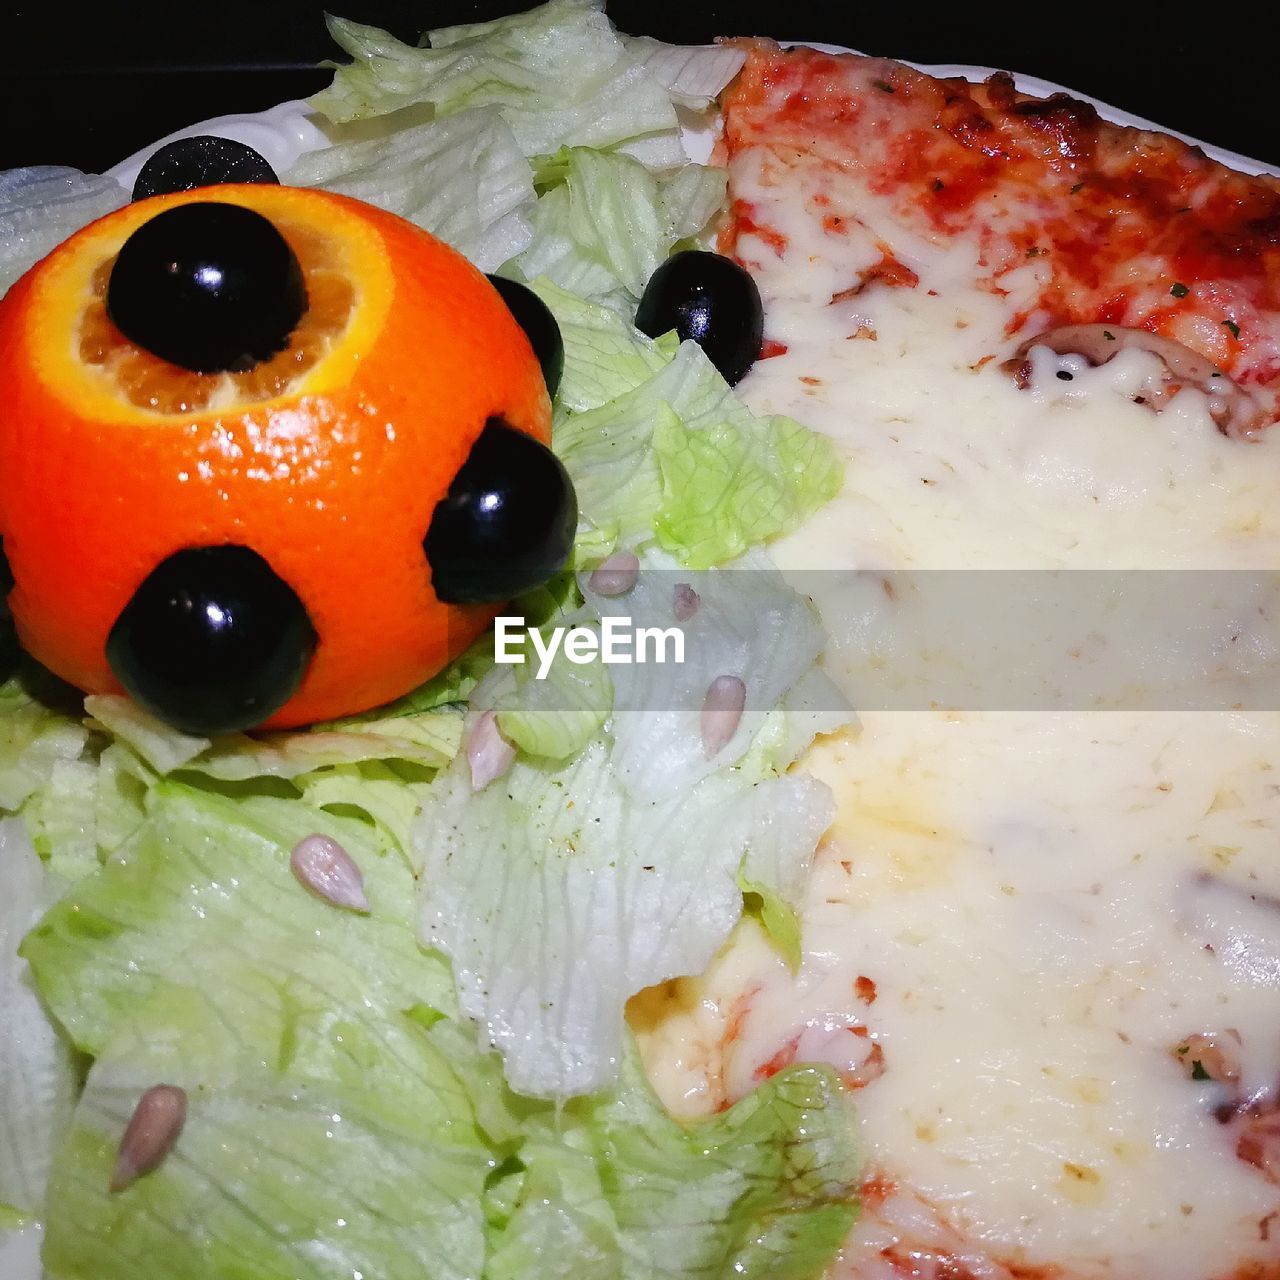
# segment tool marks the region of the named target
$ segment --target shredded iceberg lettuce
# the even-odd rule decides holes
[[[557,1269],[614,1277],[816,1274],[853,1220],[858,1159],[838,1086],[824,1071],[795,1068],[713,1121],[688,1128],[666,1118],[631,1059],[614,1088],[560,1108],[514,1096],[494,1055],[482,1051],[459,1017],[448,966],[414,939],[412,874],[401,859],[381,852],[358,819],[328,814],[297,800],[215,795],[200,787],[166,781],[153,791],[150,818],[116,859],[77,885],[28,937],[23,948],[55,1017],[94,1064],[52,1174],[43,1265],[50,1280],[219,1280],[238,1275],[344,1280],[354,1273],[400,1278],[529,1275],[554,1246]],[[159,1081],[185,1089],[189,1109],[178,1147],[161,1167],[116,1196],[106,1190],[120,1135],[141,1092]],[[291,844],[317,829],[340,839],[362,869],[372,910],[367,917],[340,911],[305,892],[288,870]]]
[[[76,1081],[71,1052],[45,1015],[31,981],[26,962],[17,954],[20,940],[54,898],[50,878],[18,820],[0,820],[0,883],[5,887],[0,902],[0,1012],[4,1028],[0,1040],[0,1213],[15,1219],[40,1217],[53,1147],[73,1103]]]
[[[788,958],[795,958],[794,912],[811,856],[835,811],[825,785],[785,770],[817,733],[834,729],[850,718],[843,700],[817,667],[824,635],[811,607],[761,555],[725,569],[691,572],[656,551],[642,558],[635,585],[620,596],[598,594],[585,572],[580,579],[584,607],[559,619],[559,625],[601,629],[612,622],[656,632],[677,623],[673,602],[678,589],[697,599],[696,612],[679,624],[682,659],[614,664],[571,660],[563,649],[545,662],[526,644],[523,665],[498,666],[473,693],[472,718],[490,708],[519,755],[500,781],[476,792],[467,760],[461,759],[429,789],[412,839],[420,870],[424,939],[452,958],[461,1004],[503,1056],[512,1087],[531,1096],[561,1098],[604,1088],[615,1078],[625,1044],[623,1006],[639,989],[703,969],[742,915],[744,890],[756,896]],[[714,753],[708,749],[702,725],[703,696],[718,676],[742,680],[743,715]]]
[[[331,123],[335,146],[303,156],[288,175],[290,181],[342,191],[401,213],[458,247],[486,270],[497,269],[527,281],[542,278],[582,298],[632,312],[650,275],[676,244],[701,236],[724,203],[725,172],[690,162],[681,145],[678,109],[705,108],[740,68],[744,54],[726,47],[691,49],[617,35],[598,0],[553,0],[539,9],[492,22],[428,32],[422,48],[405,45],[379,29],[330,17],[330,32],[353,61],[336,69],[333,83],[311,102]]]
[[[0,1234],[26,1220],[44,1223],[43,1272],[51,1280],[523,1279],[552,1269],[588,1280],[816,1280],[856,1216],[859,1158],[843,1088],[826,1069],[791,1068],[716,1118],[690,1126],[667,1116],[644,1078],[622,1014],[626,998],[646,985],[703,968],[747,909],[793,963],[801,950],[796,905],[813,850],[833,812],[825,787],[790,767],[814,736],[850,719],[820,666],[820,623],[757,549],[796,526],[837,490],[840,472],[826,443],[790,420],[752,416],[693,344],[638,334],[630,319],[650,273],[676,246],[705,236],[724,200],[724,172],[686,160],[679,123],[710,104],[743,63],[735,48],[682,49],[615,33],[599,0],[554,0],[513,18],[429,32],[419,48],[338,17],[329,27],[351,60],[316,99],[332,144],[303,156],[284,177],[382,205],[453,243],[481,268],[528,281],[557,316],[566,353],[553,442],[574,479],[583,515],[571,568],[510,608],[531,627],[669,624],[674,582],[698,594],[685,663],[664,668],[556,661],[541,681],[531,668],[496,664],[488,637],[428,684],[383,709],[299,732],[206,739],[176,732],[119,696],[66,705],[18,679],[0,687],[0,814],[0,874],[9,890],[0,919]],[[114,181],[45,169],[0,176],[0,290],[71,231],[127,199]],[[121,1136],[141,1093],[162,1081],[185,1090],[189,1109],[177,1146],[159,1167],[117,1195],[107,1189]],[[315,832],[337,838],[362,871],[370,913],[344,912],[303,889],[289,866],[292,846]],[[469,728],[488,709],[516,757],[501,779],[474,793],[465,752]],[[709,681],[726,674],[743,680],[744,716],[715,752],[704,749],[698,707]],[[589,571],[617,547],[639,553],[644,572],[622,600],[593,591]]]
[[[535,203],[533,172],[505,122],[494,107],[463,111],[444,120],[428,121],[360,137],[359,129],[332,130],[333,146],[303,154],[282,179],[293,186],[316,186],[371,203],[410,220],[450,244],[488,273],[527,249],[534,235],[529,219]]]
[[[688,46],[668,44],[650,37],[640,36],[622,36],[623,41],[634,59],[645,67],[678,104],[693,110],[706,110],[740,69],[746,61],[745,51],[730,45]]]
[[[476,794],[461,763],[430,789],[414,837],[421,864],[424,937],[451,957],[463,1011],[480,1022],[489,1041],[504,1054],[508,1078],[517,1091],[540,1097],[565,1097],[606,1087],[616,1078],[625,1042],[623,1007],[633,993],[670,977],[702,971],[731,931],[743,911],[738,874],[745,861],[749,880],[794,889],[835,811],[825,787],[802,773],[753,781],[722,770],[661,800],[640,800],[623,783],[612,743],[599,737],[568,764],[520,757],[502,781]]]
[[[594,526],[632,548],[656,542],[693,568],[719,564],[793,529],[837,493],[843,474],[830,443],[787,417],[757,418],[741,403],[696,343],[684,342],[674,360],[631,389],[586,412],[561,416],[556,423],[555,446],[575,483],[581,514]]]
[[[126,203],[129,196],[116,180],[64,167],[43,166],[0,172],[0,296],[35,263],[73,233]]]
[[[676,343],[667,340],[655,342],[639,332],[629,321],[610,308],[583,299],[541,278],[531,285],[556,318],[564,346],[565,357],[564,370],[556,404],[558,418],[596,408],[639,386],[670,362]]]
[[[348,121],[380,115],[421,102],[431,102],[440,114],[477,106],[498,106],[526,155],[550,154],[562,146],[609,148],[640,141],[665,143],[658,155],[671,164],[681,163],[678,122],[669,92],[624,45],[596,0],[552,0],[538,9],[497,21],[428,32],[427,47],[412,47],[375,28],[330,16],[329,32],[353,61],[337,68],[332,85],[312,99],[316,108],[333,121]]]
[[[610,668],[616,700],[611,727],[616,744],[616,766],[629,792],[650,801],[672,796],[712,774],[730,768],[742,769],[749,751],[777,715],[807,725],[808,733],[788,738],[787,748],[743,771],[752,781],[786,769],[817,732],[832,727],[827,717],[783,710],[788,694],[809,677],[822,677],[817,664],[826,637],[814,610],[763,555],[753,554],[718,570],[688,572],[666,555],[653,551],[643,556],[635,587],[623,596],[605,597],[593,591],[588,577],[582,581],[588,605],[600,619],[613,618],[629,627],[656,629],[677,626],[683,637],[683,661],[623,662]],[[743,682],[744,704],[740,721],[718,751],[707,753],[701,727],[703,698],[713,681],[726,675]],[[694,615],[679,623],[672,606],[677,587],[694,593],[698,603]],[[821,709],[841,725],[850,718],[846,703],[832,685]]]
[[[679,241],[699,235],[722,204],[726,187],[725,171],[688,163],[669,176],[661,177],[628,155],[573,146],[541,161],[535,177],[542,193],[534,213],[536,232],[532,245],[511,264],[525,280],[545,279],[576,295],[605,303],[631,315],[650,276]]]

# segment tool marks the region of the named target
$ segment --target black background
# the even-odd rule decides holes
[[[1280,163],[1280,24],[1273,9],[1257,4],[1068,4],[1030,0],[1014,5],[947,0],[947,6],[888,0],[774,0],[770,3],[683,0],[682,4],[610,0],[608,10],[620,28],[682,42],[703,42],[717,35],[750,34],[833,42],[920,62],[971,63],[1001,67],[1051,79],[1202,139],[1275,164]],[[315,91],[330,77],[314,65],[334,52],[323,24],[324,0],[136,0],[130,3],[24,3],[0,20],[0,166],[59,162],[98,172],[164,133],[213,115],[251,110]],[[326,0],[331,11],[386,27],[409,41],[426,27],[488,18],[530,5],[512,0]]]

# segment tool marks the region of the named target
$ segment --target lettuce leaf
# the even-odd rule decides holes
[[[736,75],[746,61],[745,50],[726,45],[687,46],[669,44],[647,36],[624,36],[623,40],[633,59],[644,66],[676,103],[693,110],[706,110]]]
[[[484,1051],[458,1015],[447,965],[414,940],[412,874],[399,859],[380,855],[362,823],[318,812],[303,801],[223,796],[167,780],[154,787],[149,820],[118,857],[78,884],[29,936],[23,948],[52,1011],[95,1062],[52,1175],[43,1265],[52,1280],[346,1280],[356,1272],[396,1280],[536,1275],[553,1256],[557,1271],[633,1279],[700,1280],[722,1274],[818,1276],[856,1212],[858,1158],[839,1086],[825,1070],[793,1069],[708,1123],[685,1127],[665,1116],[630,1054],[616,1089],[560,1108],[511,1094],[496,1056]],[[158,1081],[178,1085],[189,1095],[188,1116],[176,1147],[161,1166],[116,1196],[106,1190],[120,1135],[141,1092]],[[291,843],[313,829],[339,837],[362,868],[373,911],[367,917],[339,911],[302,890],[287,868]]]
[[[645,159],[671,166],[682,162],[677,119],[670,94],[629,52],[604,15],[601,0],[554,0],[531,11],[488,22],[429,32],[429,47],[412,48],[379,29],[329,16],[329,32],[353,62],[336,68],[333,84],[312,98],[312,105],[329,119],[339,123],[380,115],[428,101],[441,117],[470,107],[497,106],[525,156],[548,155],[562,146],[611,148],[630,143],[646,143]]]
[[[635,586],[622,597],[596,595],[586,574],[581,581],[588,608],[600,619],[614,618],[629,628],[664,628],[676,626],[673,603],[676,585],[694,589],[699,601],[695,615],[678,625],[683,638],[683,661],[632,662],[609,667],[616,698],[610,729],[615,742],[614,763],[629,793],[649,801],[671,797],[720,769],[740,766],[772,717],[790,718],[780,707],[793,689],[813,678],[825,637],[815,610],[762,554],[755,553],[720,569],[690,573],[659,552],[644,554]],[[736,676],[744,682],[745,704],[739,725],[720,751],[708,757],[702,738],[701,715],[705,692],[719,676]],[[794,738],[787,734],[787,750],[774,751],[766,765],[743,773],[753,782],[784,770],[812,739],[819,726],[814,720]],[[823,710],[842,725],[850,718],[848,703],[833,685],[825,686]]]
[[[540,277],[531,286],[553,313],[559,327],[565,351],[564,371],[556,402],[561,420],[569,413],[579,413],[599,407],[636,388],[672,361],[674,346],[667,348],[637,331],[631,323],[613,309],[586,300]]]
[[[659,201],[672,248],[687,240],[703,240],[711,223],[723,205],[727,190],[728,173],[725,169],[689,163],[663,180],[659,190]]]
[[[509,275],[524,280],[542,278],[579,297],[591,300],[621,314],[625,308],[627,295],[609,262],[601,260],[577,244],[569,231],[574,219],[574,192],[566,182],[547,190],[539,198],[532,214],[534,233],[531,247],[503,268]]]
[[[858,1163],[846,1105],[828,1072],[810,1068],[780,1073],[719,1118],[689,1126],[678,1124],[659,1109],[630,1055],[617,1092],[567,1105],[556,1132],[542,1129],[520,1150],[525,1169],[511,1218],[488,1270],[491,1280],[523,1280],[545,1272],[548,1258],[574,1257],[574,1275],[585,1280],[674,1280],[678,1277],[742,1276],[752,1280],[798,1280],[819,1275],[849,1231],[856,1212],[855,1171]]]
[[[36,848],[59,878],[73,881],[90,872],[128,840],[146,819],[149,792],[161,778],[170,776],[199,781],[217,791],[239,788],[290,798],[309,794],[318,805],[357,814],[378,829],[383,847],[402,851],[426,782],[456,754],[463,730],[459,700],[479,680],[479,660],[464,659],[393,709],[303,731],[262,735],[230,734],[213,741],[176,731],[125,697],[99,694],[86,699],[84,723],[43,706],[14,683],[0,689],[0,716],[7,715],[5,742],[0,748],[0,808],[22,812]]]
[[[748,855],[754,878],[792,885],[806,866],[834,811],[826,787],[802,774],[749,783],[720,772],[665,800],[637,801],[621,785],[608,742],[597,739],[566,765],[520,757],[499,784],[473,794],[467,770],[459,763],[434,784],[415,830],[415,849],[421,860],[424,939],[450,956],[463,1011],[480,1023],[491,1043],[502,1052],[512,1088],[535,1097],[562,1098],[607,1087],[616,1077],[624,1046],[623,1005],[636,990],[705,967],[742,913],[737,873]]]
[[[493,1158],[472,1124],[463,1084],[404,1011],[422,1002],[451,1007],[446,966],[417,947],[409,917],[413,878],[402,860],[380,854],[362,823],[321,812],[300,801],[258,796],[234,799],[163,781],[153,791],[151,819],[119,856],[76,887],[28,937],[23,949],[50,1007],[81,1049],[96,1057],[69,1142],[58,1159],[49,1201],[45,1263],[51,1277],[140,1277],[185,1277],[352,1275],[352,1267],[385,1276],[475,1276],[485,1252],[479,1200]],[[161,1080],[185,1087],[192,1100],[179,1158],[117,1198],[105,1190],[123,1123],[141,1090]],[[363,870],[373,913],[367,918],[338,910],[303,890],[288,870],[291,845],[314,830],[337,837]]]
[[[826,638],[815,610],[762,553],[751,552],[721,569],[688,571],[667,555],[652,549],[642,555],[635,585],[619,598],[597,594],[587,568],[578,571],[575,610],[562,609],[527,636],[509,615],[501,619],[503,660],[472,692],[472,714],[492,707],[503,735],[523,753],[562,761],[581,750],[605,723],[615,745],[614,764],[630,793],[647,800],[668,797],[721,768],[732,767],[754,782],[785,770],[819,733],[832,732],[851,722],[853,711],[837,687],[817,665]],[[744,684],[745,705],[738,728],[714,755],[708,756],[702,739],[701,708],[705,692],[719,676],[738,676]],[[566,645],[552,634],[553,624],[566,633],[575,629],[591,632],[597,642],[592,659],[569,658]],[[674,607],[676,591],[693,592],[699,602],[693,616],[677,622]],[[613,645],[636,661],[603,662],[605,644]]]
[[[699,234],[720,206],[727,186],[725,171],[689,164],[662,179],[631,156],[580,147],[564,148],[539,163],[536,177],[542,193],[534,214],[536,232],[531,246],[511,264],[526,280],[543,277],[572,293],[632,315],[649,278],[679,240]]]
[[[22,813],[32,843],[57,878],[73,880],[97,866],[97,831],[102,780],[96,767],[83,759],[90,736],[85,726],[75,719],[40,702],[15,679],[0,688],[0,813]]]
[[[361,1061],[343,1061],[325,1039],[342,1040],[341,1022],[327,1039],[318,1028],[319,1010],[292,1008],[292,992],[261,990],[248,1008],[231,1008],[200,988],[174,986],[157,992],[122,1022],[89,1076],[70,1137],[55,1165],[44,1251],[45,1274],[52,1280],[286,1280],[368,1275],[407,1280],[427,1275],[466,1280],[479,1274],[485,1250],[481,1200],[490,1155],[466,1121],[465,1103],[419,1032],[406,1022],[396,1072],[361,1073],[383,1061],[384,1045],[361,1042]],[[183,1087],[191,1100],[179,1147],[160,1170],[116,1197],[106,1192],[120,1135],[141,1092],[159,1081]],[[295,1050],[308,1056],[306,1066],[281,1071],[277,1055]],[[248,988],[253,982],[231,963],[221,973],[225,981]],[[438,1110],[447,1093],[461,1108],[446,1121]]]
[[[697,431],[665,407],[654,422],[652,448],[661,474],[662,499],[653,525],[660,545],[689,567],[704,568],[731,560],[753,547],[794,529],[839,492],[843,474],[829,441],[783,415],[739,424],[728,420]]]
[[[829,441],[786,417],[757,418],[739,401],[696,343],[684,342],[673,360],[640,384],[591,410],[562,417],[556,424],[554,445],[574,481],[583,518],[625,545],[639,549],[656,541],[690,567],[703,568],[732,560],[746,550],[793,530],[838,491],[843,474]]]
[[[606,722],[613,703],[613,686],[607,669],[600,659],[584,663],[570,662],[561,650],[545,670],[536,650],[526,641],[520,646],[509,645],[509,653],[523,657],[521,664],[497,668],[475,692],[473,707],[477,710],[494,709],[501,734],[526,755],[564,761],[583,750]],[[593,616],[585,612],[556,621],[556,626],[589,626]]]
[[[54,1141],[70,1113],[76,1087],[75,1070],[70,1050],[46,1017],[31,984],[26,962],[18,956],[19,941],[57,894],[19,820],[0,820],[0,883],[5,887],[0,902],[0,1008],[3,1012],[3,1032],[0,1036],[0,1204],[13,1213],[39,1218]]]
[[[803,957],[801,921],[797,910],[768,885],[748,878],[744,871],[739,872],[739,887],[743,893],[745,914],[756,919],[773,948],[784,960],[793,974],[799,972]]]
[[[393,759],[433,770],[446,765],[457,751],[461,730],[461,717],[449,711],[434,711],[351,723],[345,728],[332,727],[263,735],[229,734],[214,741],[177,732],[127,698],[117,695],[92,695],[84,701],[91,722],[111,732],[116,742],[127,746],[159,776],[176,772],[193,773],[224,781],[244,781],[256,778],[296,779],[322,768]]]
[[[283,178],[289,185],[316,186],[371,203],[416,223],[465,255],[483,271],[491,272],[527,248],[534,235],[529,219],[535,203],[533,173],[504,120],[494,107],[464,111],[443,120],[415,124],[365,136],[369,130],[332,129],[333,146],[303,154]]]
[[[47,783],[51,772],[59,762],[78,759],[89,736],[82,725],[38,701],[14,680],[0,686],[0,721],[5,726],[0,741],[0,810],[15,813]]]
[[[127,748],[155,775],[166,774],[184,766],[209,749],[211,744],[209,739],[185,733],[170,726],[127,697],[116,695],[92,695],[85,698],[85,711],[91,725],[95,725],[112,736],[115,742]]]
[[[41,166],[0,172],[0,297],[32,266],[80,228],[127,203],[129,194],[113,178],[87,174],[67,167]]]

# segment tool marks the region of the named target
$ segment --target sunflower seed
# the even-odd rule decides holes
[[[187,1093],[177,1086],[159,1084],[146,1090],[137,1103],[121,1140],[109,1187],[111,1193],[118,1193],[158,1167],[173,1148],[182,1130],[187,1115]]]
[[[634,553],[627,551],[618,551],[609,557],[590,574],[589,586],[596,594],[607,597],[623,596],[635,586],[639,570],[639,559]]]
[[[290,866],[295,877],[303,886],[322,899],[338,907],[364,913],[371,909],[364,890],[362,875],[358,867],[341,844],[326,835],[315,833],[300,840],[291,853]]]
[[[688,621],[696,614],[700,606],[700,597],[697,591],[688,583],[680,583],[675,586],[673,594],[673,610],[675,618],[680,622]]]
[[[467,754],[473,791],[480,791],[508,771],[515,759],[516,753],[514,746],[502,737],[497,724],[496,713],[492,710],[487,710],[477,720],[470,733],[467,744]]]
[[[705,755],[709,759],[717,755],[733,737],[741,722],[746,702],[746,686],[742,679],[733,675],[721,675],[712,682],[705,695],[701,715],[701,729]]]

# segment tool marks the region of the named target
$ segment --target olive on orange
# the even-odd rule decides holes
[[[120,209],[77,233],[17,282],[0,303],[0,535],[14,582],[8,602],[23,648],[58,675],[87,692],[126,691],[179,728],[201,733],[302,724],[367,710],[415,688],[475,640],[507,598],[559,569],[570,550],[576,515],[572,486],[550,451],[550,402],[537,355],[500,294],[467,260],[418,227],[364,203],[320,191],[241,182],[156,196]]]

